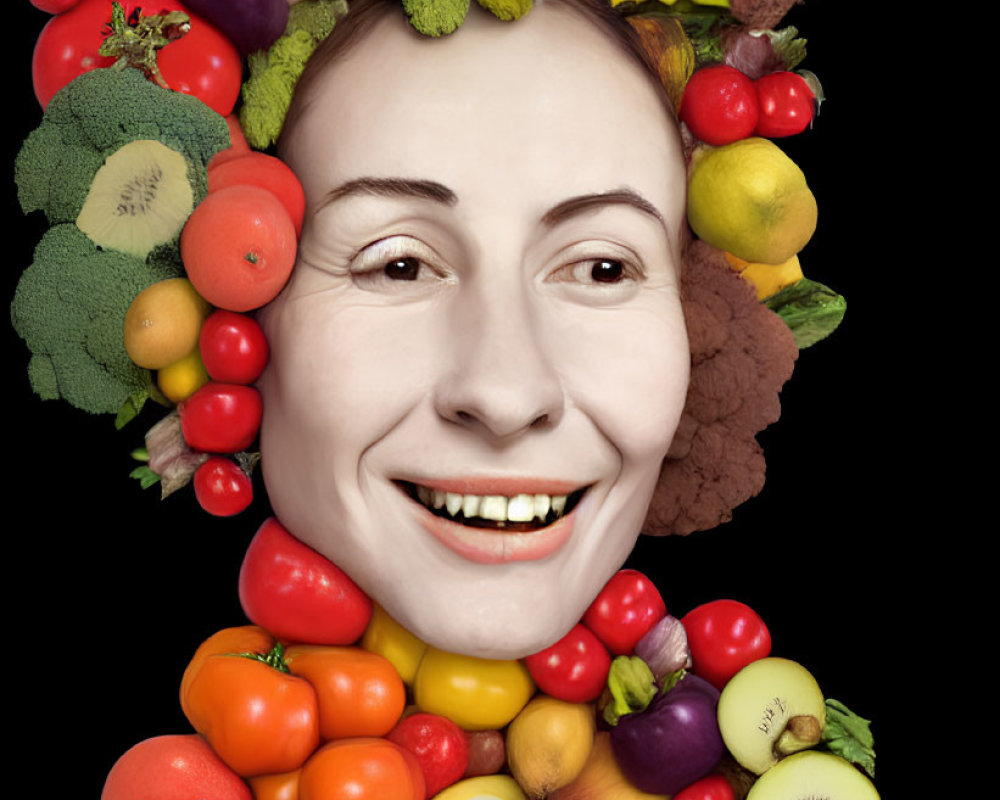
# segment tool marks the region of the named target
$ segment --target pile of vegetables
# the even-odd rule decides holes
[[[819,780],[829,798],[876,799],[872,744],[867,722],[824,695],[803,665],[773,655],[766,623],[747,605],[727,598],[706,603],[675,619],[654,584],[639,571],[624,569],[614,575],[576,626],[560,642],[522,660],[487,660],[441,651],[417,639],[371,601],[335,564],[297,540],[273,518],[263,523],[247,552],[240,574],[240,601],[251,624],[217,631],[198,648],[184,673],[180,693],[182,710],[199,738],[150,739],[124,754],[108,777],[103,800],[131,797],[137,775],[160,771],[177,748],[205,747],[195,764],[211,763],[211,774],[234,789],[225,798],[325,800],[346,796],[384,800],[443,800],[612,797],[705,800],[761,799],[797,796]],[[190,779],[191,761],[164,777],[163,798]]]

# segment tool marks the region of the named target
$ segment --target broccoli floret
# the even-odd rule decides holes
[[[285,31],[268,49],[251,53],[247,58],[249,76],[243,85],[240,118],[241,127],[248,142],[252,147],[263,150],[277,142],[296,85],[307,61],[317,46],[332,30],[337,18],[346,13],[345,0],[302,0],[291,7]]]
[[[480,6],[488,10],[500,19],[507,21],[518,19],[527,13],[532,7],[532,0],[477,0]]]
[[[183,275],[180,261],[170,258],[171,248],[160,248],[146,260],[114,250],[99,248],[73,223],[55,225],[45,233],[36,248],[33,262],[22,274],[11,308],[12,323],[32,353],[28,370],[33,390],[44,399],[63,399],[90,413],[116,413],[129,396],[148,387],[149,373],[133,364],[126,354],[123,341],[124,317],[134,296],[154,282]]]
[[[42,209],[51,225],[75,220],[86,198],[92,179],[107,157],[127,143],[140,139],[155,140],[182,154],[188,163],[188,176],[197,204],[207,193],[206,166],[212,155],[230,145],[229,129],[225,119],[195,97],[165,89],[151,82],[137,69],[101,68],[84,73],[58,92],[49,103],[40,126],[27,137],[15,161],[15,178],[22,207],[25,213]]]
[[[463,23],[468,12],[471,0],[403,0],[403,6],[413,26],[418,32],[430,36],[438,36],[450,34]]]

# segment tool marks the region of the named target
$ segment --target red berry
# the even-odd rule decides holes
[[[253,495],[251,479],[233,460],[220,456],[213,456],[201,465],[195,473],[193,481],[196,498],[205,511],[216,516],[232,516],[245,510],[251,502]]]
[[[463,777],[469,761],[469,749],[465,734],[459,726],[446,717],[424,712],[418,712],[405,717],[393,729],[386,738],[414,754],[419,763],[425,779],[427,797],[434,796]]]
[[[755,133],[760,136],[772,138],[784,137],[800,133],[811,123],[815,112],[815,96],[809,85],[803,77],[793,72],[783,71],[766,75],[756,80],[755,87],[760,109],[760,114]]]
[[[256,381],[266,366],[269,354],[267,341],[258,323],[248,315],[218,308],[203,323],[200,334],[200,352],[206,370],[213,380],[226,383],[250,384]]]
[[[753,135],[759,116],[758,102],[754,84],[744,73],[727,65],[719,64],[700,69],[693,74],[685,87],[680,110],[680,117],[696,138],[710,145],[721,146]]]

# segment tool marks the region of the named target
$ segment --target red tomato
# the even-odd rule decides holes
[[[148,15],[173,10],[185,11],[191,18],[191,29],[186,35],[161,49],[157,57],[161,73],[171,89],[195,96],[224,117],[232,112],[239,95],[242,77],[242,61],[234,45],[216,29],[175,0],[156,0],[151,4],[136,0],[122,0],[127,16],[138,6]],[[75,6],[51,19],[39,35],[33,54],[32,71],[35,94],[44,109],[54,94],[85,71],[111,65],[115,59],[99,55],[99,49],[111,17],[111,0],[81,0]]]
[[[248,448],[256,438],[262,418],[262,401],[259,393],[254,387],[214,382],[209,382],[178,405],[183,436],[188,445],[196,451],[218,453],[234,453]]]
[[[101,800],[134,800],[139,797],[155,797],[159,800],[190,800],[195,797],[209,797],[213,800],[254,800],[250,790],[240,777],[224,764],[199,734],[157,736],[138,743],[120,757],[109,773],[102,791]]]
[[[735,794],[732,787],[726,778],[721,775],[711,775],[697,781],[673,796],[672,800],[734,800]]]
[[[216,516],[232,516],[241,512],[249,506],[253,497],[252,481],[239,465],[231,459],[221,456],[213,456],[206,461],[196,470],[193,481],[196,498],[205,511]]]
[[[329,560],[295,538],[273,517],[263,523],[248,548],[239,574],[239,598],[244,611],[249,619],[283,640],[313,644],[341,645],[354,643],[361,637],[372,616],[372,602],[350,577]]]
[[[794,72],[782,71],[760,77],[755,83],[756,92],[760,108],[760,114],[755,133],[760,136],[773,138],[794,135],[803,131],[812,122],[815,111],[815,95],[804,78]]]
[[[582,621],[608,648],[615,655],[631,654],[637,642],[661,619],[666,615],[666,605],[654,584],[645,575],[635,570],[625,569],[619,571],[611,578],[585,613]]]
[[[597,636],[581,623],[577,623],[562,639],[545,649],[524,659],[529,672],[540,690],[553,697],[569,702],[580,703],[592,701],[600,695],[604,688],[611,662],[610,654]]]
[[[698,606],[680,619],[686,631],[693,666],[692,671],[721,690],[731,677],[749,663],[769,655],[771,648],[771,637],[765,623],[755,611],[745,604],[734,600],[720,599]]]
[[[759,116],[758,100],[753,81],[739,70],[724,64],[717,64],[699,69],[692,76],[685,87],[679,114],[681,119],[696,138],[711,145],[721,146],[751,136],[754,132]]]
[[[347,797],[353,800],[425,800],[425,786],[419,764],[412,753],[390,741],[379,738],[352,738],[330,742],[319,749],[305,764],[301,773],[299,787],[299,800],[342,800]]]
[[[199,343],[202,360],[211,379],[221,382],[240,384],[250,384],[256,381],[266,366],[269,353],[267,341],[258,323],[251,316],[218,308],[202,324]]]
[[[447,718],[440,715],[423,712],[418,712],[405,717],[389,733],[386,738],[412,752],[420,764],[425,781],[427,797],[432,797],[462,778],[469,763],[469,745],[465,734],[459,726]]]
[[[67,10],[77,4],[80,0],[30,0],[31,4],[37,8],[48,13],[54,14],[58,14]]]

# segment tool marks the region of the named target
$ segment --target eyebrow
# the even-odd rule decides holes
[[[346,197],[361,195],[425,199],[451,206],[458,204],[458,197],[452,190],[438,182],[418,179],[362,177],[348,181],[328,193],[319,208]],[[544,214],[541,221],[547,227],[552,228],[575,216],[610,205],[625,205],[630,206],[652,217],[666,229],[666,223],[661,213],[647,200],[634,190],[625,188],[607,192],[586,194],[572,197],[558,203]]]

